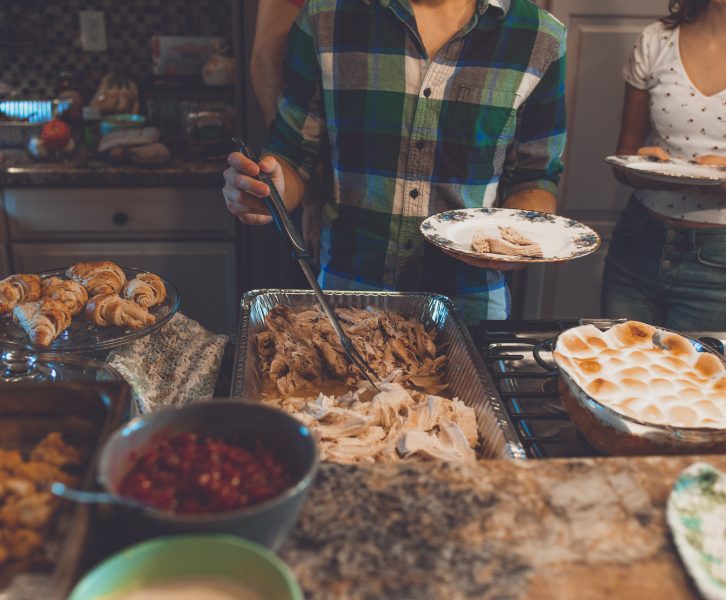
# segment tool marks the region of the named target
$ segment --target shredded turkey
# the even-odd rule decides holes
[[[509,256],[518,256],[532,258],[543,258],[543,252],[539,244],[528,238],[514,228],[499,226],[500,237],[494,237],[481,232],[475,234],[472,241],[472,248],[477,252],[485,254],[497,254]]]
[[[266,390],[273,389],[275,394],[284,397],[301,396],[319,392],[336,393],[358,386],[363,380],[361,373],[348,361],[329,321],[319,308],[296,310],[284,305],[277,305],[271,309],[265,318],[267,329],[257,334],[255,339],[262,376],[266,383]],[[339,308],[336,312],[343,328],[361,354],[379,377],[384,380],[396,371],[399,382],[426,392],[436,394],[446,389],[445,372],[447,357],[440,353],[435,342],[436,330],[427,331],[420,321],[373,309]],[[339,386],[329,387],[333,381]]]
[[[406,389],[401,385],[398,372],[390,377],[400,382],[386,382],[379,385],[379,392],[366,383],[355,390],[336,397],[320,394],[315,398],[264,399],[265,403],[287,411],[306,425],[318,441],[322,459],[345,463],[361,463],[390,462],[411,459],[434,459],[458,462],[476,461],[475,449],[478,443],[478,431],[474,410],[456,399],[452,400],[415,390]]]

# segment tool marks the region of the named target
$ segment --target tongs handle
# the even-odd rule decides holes
[[[293,224],[285,205],[270,176],[261,171],[259,175],[253,178],[265,183],[270,189],[270,195],[262,199],[273,218],[273,221],[277,229],[289,242],[293,253],[296,258],[309,258],[310,254],[302,238]],[[238,138],[233,138],[233,142],[239,147],[239,151],[248,158],[256,163],[260,162],[255,153],[245,142]]]

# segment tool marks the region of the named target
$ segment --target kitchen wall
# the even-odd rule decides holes
[[[83,77],[88,87],[87,93],[92,93],[101,77],[111,69],[118,69],[138,80],[151,75],[151,60],[150,39],[152,35],[211,35],[224,37],[231,46],[232,39],[232,0],[212,0],[205,2],[176,0],[0,0],[0,79],[26,97],[44,97],[53,93],[60,70],[73,70]],[[81,49],[79,18],[80,10],[100,10],[104,12],[108,50],[104,52],[87,52]]]

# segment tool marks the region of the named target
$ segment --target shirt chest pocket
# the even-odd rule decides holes
[[[522,101],[515,90],[504,88],[485,89],[464,84],[456,86],[442,106],[439,132],[443,153],[448,159],[457,161],[474,166],[478,164],[491,165],[499,147],[502,152],[515,136],[517,110]]]

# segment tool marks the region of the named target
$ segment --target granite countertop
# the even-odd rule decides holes
[[[0,187],[35,186],[71,186],[75,187],[94,186],[181,186],[222,187],[222,173],[227,166],[225,159],[221,157],[205,160],[189,161],[174,159],[170,164],[156,167],[143,167],[128,165],[115,165],[93,158],[82,157],[63,162],[33,162],[27,159],[19,160],[11,157],[0,163]]]
[[[711,457],[677,457],[609,458],[479,462],[476,466],[455,466],[442,463],[354,466],[323,463],[295,531],[279,553],[296,574],[307,599],[350,600],[388,598],[397,600],[482,598],[511,599],[593,599],[634,598],[638,600],[698,597],[676,552],[665,518],[665,502],[679,472],[700,458],[726,470],[726,456]]]

